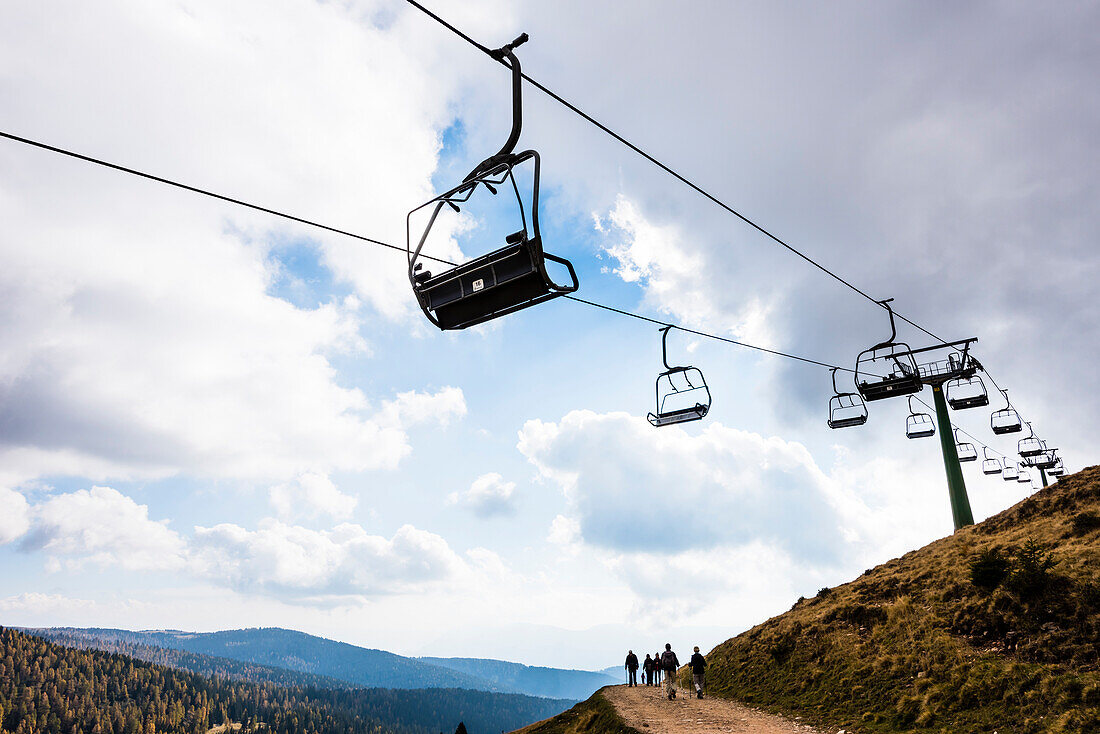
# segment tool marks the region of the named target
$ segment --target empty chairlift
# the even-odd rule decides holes
[[[1021,457],[1026,458],[1031,458],[1037,456],[1042,453],[1045,449],[1043,442],[1035,436],[1033,429],[1028,421],[1029,436],[1022,439],[1018,442],[1018,452]]]
[[[925,438],[935,435],[936,429],[935,423],[929,414],[917,411],[913,405],[913,397],[909,396],[909,403],[910,414],[906,420],[906,436],[910,439]]]
[[[1010,463],[1006,460],[1002,474],[1002,479],[1007,482],[1010,481],[1017,481],[1019,474],[1018,466],[1014,463]]]
[[[836,376],[837,368],[831,369],[834,394],[829,403],[829,416],[827,422],[828,426],[832,429],[860,426],[866,424],[868,417],[868,412],[865,404],[859,393],[840,392],[836,383]]]
[[[1018,413],[1012,406],[1008,398],[1006,389],[1001,390],[1006,402],[1006,407],[996,411],[991,414],[991,427],[993,432],[998,435],[1013,433],[1022,431],[1023,424]]]
[[[500,151],[481,162],[460,184],[410,212],[407,219],[408,276],[416,298],[426,317],[440,329],[463,329],[576,291],[579,286],[574,269],[567,260],[544,252],[538,223],[540,160],[535,150],[513,153],[522,128],[521,67],[513,49],[528,39],[524,33],[513,42],[494,52],[494,56],[509,64],[512,74],[513,117],[511,133]],[[444,264],[444,271],[435,274],[424,268],[422,251],[445,206],[456,211],[480,190],[496,196],[499,188],[508,189],[516,198],[521,228],[502,238],[503,245],[469,261],[452,267]],[[530,161],[533,167],[529,219],[516,177],[516,167]],[[427,223],[414,249],[412,235],[412,217],[429,206],[431,212]],[[547,260],[567,269],[570,283],[558,284],[547,272]]]
[[[896,342],[896,327],[892,310],[889,304],[893,299],[888,299],[879,303],[888,311],[892,332],[890,338],[860,353],[857,358],[855,380],[857,389],[865,401],[871,401],[915,393],[923,388],[922,380],[908,344]]]
[[[1033,467],[1044,470],[1049,469],[1055,465],[1057,461],[1057,449],[1047,449],[1044,441],[1043,443],[1043,451],[1031,458],[1030,463]]]
[[[976,461],[978,457],[974,444],[960,441],[958,437],[958,429],[955,429],[954,434],[959,462],[963,463]]]
[[[1018,473],[1017,482],[1022,484],[1023,483],[1028,483],[1030,484],[1032,480],[1030,472],[1025,465],[1020,464],[1018,467]]]
[[[997,475],[1002,474],[1003,468],[1000,460],[995,457],[990,457],[988,447],[983,447],[983,454],[984,458],[982,464],[982,472],[986,475]]]
[[[1048,475],[1058,477],[1063,476],[1065,473],[1064,465],[1062,460],[1059,456],[1053,465],[1047,471]]]
[[[969,409],[987,406],[989,402],[987,390],[980,376],[976,374],[969,377],[964,377],[948,380],[944,387],[947,401],[951,408],[955,410]]]
[[[647,419],[655,427],[659,427],[698,420],[706,416],[712,403],[711,394],[700,369],[690,366],[670,367],[667,358],[667,334],[673,327],[669,326],[662,329],[662,356],[666,371],[661,373],[656,380],[656,412],[648,414]]]

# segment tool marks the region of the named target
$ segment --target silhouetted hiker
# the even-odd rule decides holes
[[[693,678],[693,682],[697,693],[697,698],[702,699],[704,696],[704,679],[706,663],[705,659],[700,653],[699,647],[695,645],[693,654],[689,662]]]
[[[654,670],[656,663],[650,654],[646,654],[645,660],[643,664],[643,669],[646,686],[653,686]]]
[[[654,662],[655,664],[654,669],[655,685],[660,686],[662,678],[661,659],[661,653],[659,652],[654,655]]]
[[[639,666],[639,662],[637,657],[632,650],[628,650],[628,654],[625,660],[625,667],[628,672],[628,686],[637,686],[637,671]]]
[[[455,734],[467,734],[466,726],[461,721],[456,730]]]
[[[672,651],[670,643],[666,643],[665,650],[661,656],[661,667],[664,673],[666,681],[666,687],[668,699],[671,700],[676,697],[676,672],[680,665],[676,654]]]

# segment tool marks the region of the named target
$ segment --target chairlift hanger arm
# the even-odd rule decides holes
[[[512,154],[519,140],[522,129],[522,81],[523,77],[520,62],[513,50],[529,40],[528,33],[523,33],[510,43],[500,48],[489,52],[490,56],[507,65],[511,69],[512,89],[512,126],[509,136],[499,151],[481,162],[467,175],[464,181],[468,181],[499,164],[503,160]]]

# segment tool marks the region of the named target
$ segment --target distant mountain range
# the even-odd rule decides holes
[[[404,689],[453,688],[522,694],[579,701],[605,685],[617,683],[619,679],[597,672],[536,667],[490,659],[454,658],[410,658],[379,650],[363,648],[277,627],[202,633],[165,630],[147,631],[89,628],[46,628],[25,630],[65,646],[103,650],[198,673],[282,685],[298,685],[322,688],[355,687]]]

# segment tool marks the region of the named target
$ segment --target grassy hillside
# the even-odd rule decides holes
[[[642,734],[639,730],[625,725],[610,702],[598,691],[585,701],[554,717],[528,726],[512,734]]]
[[[798,601],[792,609],[718,646],[709,656],[708,685],[711,691],[779,712],[854,732],[915,732],[1027,734],[1042,732],[1100,732],[1100,466],[1069,476],[994,517],[868,571],[855,581]]]

